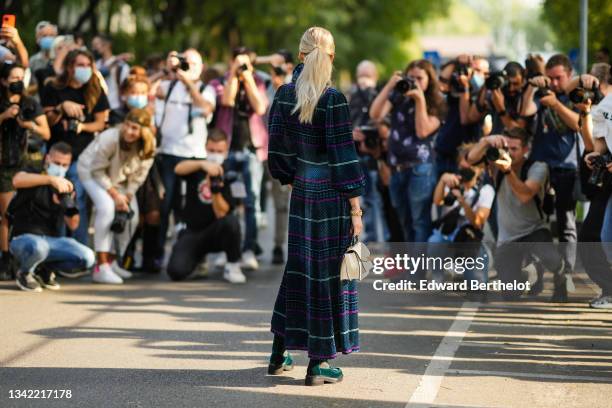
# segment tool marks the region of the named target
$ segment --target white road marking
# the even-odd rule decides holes
[[[475,302],[465,302],[457,314],[456,318],[438,347],[419,383],[406,406],[408,408],[415,406],[412,404],[425,404],[434,402],[445,374],[450,366],[453,358],[461,343],[478,309],[479,303]]]
[[[515,372],[493,371],[461,369],[459,370],[451,369],[453,370],[447,370],[447,373],[482,376],[505,377],[510,378],[514,377],[531,378],[538,378],[574,381],[579,381],[602,382],[612,383],[612,377],[580,376],[563,375],[553,374],[548,374],[526,373]]]

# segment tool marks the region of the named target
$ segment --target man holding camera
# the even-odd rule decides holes
[[[559,241],[566,243],[563,248],[563,254],[566,269],[565,273],[569,274],[574,266],[576,258],[576,246],[577,236],[574,188],[577,172],[577,166],[579,158],[577,135],[579,117],[565,91],[572,75],[572,67],[568,57],[561,54],[555,54],[547,62],[545,68],[546,75],[533,77],[529,82],[524,96],[523,117],[537,114],[536,121],[536,128],[532,144],[531,160],[546,162],[550,169],[550,180],[556,194],[555,209]],[[573,282],[568,278],[568,288],[573,291]]]
[[[157,164],[164,187],[165,193],[161,208],[161,215],[159,241],[158,248],[164,249],[170,214],[173,209],[176,217],[179,211],[180,181],[174,171],[175,166],[184,159],[202,159],[206,157],[205,144],[207,136],[207,124],[212,119],[212,115],[215,109],[216,99],[214,88],[203,84],[200,78],[203,67],[202,56],[194,49],[188,49],[182,55],[172,51],[167,58],[167,69],[168,79],[161,82],[157,94],[156,114],[158,133],[158,139],[160,144]],[[164,258],[162,253],[159,258]]]
[[[76,271],[92,267],[95,261],[95,255],[91,249],[79,243],[74,238],[60,237],[61,229],[64,223],[70,230],[76,229],[79,224],[79,213],[74,203],[74,189],[72,183],[64,178],[71,162],[72,148],[64,142],[58,142],[52,146],[45,160],[45,171],[40,173],[21,171],[14,176],[13,183],[17,193],[9,207],[13,238],[10,244],[10,250],[18,265],[16,284],[24,291],[41,292],[43,287],[52,290],[60,289],[53,270]]]
[[[257,236],[256,210],[263,173],[263,161],[267,160],[268,133],[263,120],[268,104],[264,82],[254,71],[251,60],[253,55],[247,47],[239,47],[233,50],[233,56],[228,73],[220,79],[211,81],[216,90],[219,108],[217,109],[215,127],[223,131],[229,137],[229,146],[228,167],[242,174],[248,196],[244,201],[245,223],[242,263],[245,268],[255,269],[259,267],[255,252],[258,251]]]
[[[215,129],[210,133],[206,145],[208,155],[206,160],[183,160],[175,168],[176,174],[187,179],[186,203],[184,217],[186,229],[182,230],[173,248],[167,268],[168,275],[175,281],[186,279],[209,252],[225,252],[227,259],[224,269],[223,278],[232,283],[245,283],[246,279],[240,268],[240,228],[238,219],[231,213],[239,198],[245,198],[244,184],[238,180],[231,180],[224,162],[228,154],[229,147],[227,137],[222,131]]]
[[[494,135],[482,138],[468,153],[468,162],[477,163],[497,156],[497,160],[488,160],[493,164],[496,173],[498,240],[498,247],[496,253],[495,265],[502,282],[525,281],[521,276],[521,269],[527,256],[535,255],[547,269],[553,272],[555,285],[552,302],[567,302],[566,278],[563,274],[564,261],[552,245],[552,235],[545,219],[543,206],[548,176],[548,168],[545,162],[525,158],[529,155],[528,134],[523,128],[514,128],[506,131],[505,136]],[[503,291],[503,297],[508,300],[518,299],[523,293],[516,291]],[[518,243],[533,243],[528,245],[522,245]]]

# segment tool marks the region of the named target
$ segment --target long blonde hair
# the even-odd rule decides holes
[[[311,123],[317,103],[326,88],[330,85],[333,66],[331,57],[335,52],[335,46],[332,34],[326,29],[319,27],[311,27],[302,36],[299,47],[299,51],[304,54],[304,67],[295,84],[297,102],[292,112],[293,114],[299,110],[299,119],[301,123]]]

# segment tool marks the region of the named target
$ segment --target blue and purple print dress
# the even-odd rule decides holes
[[[269,126],[270,137],[268,163],[271,175],[283,184],[292,184],[288,239],[288,259],[274,308],[270,331],[284,338],[287,350],[307,350],[309,359],[333,359],[340,352],[346,354],[359,350],[358,317],[358,295],[355,281],[345,282],[340,281],[340,266],[343,255],[351,240],[351,223],[349,198],[363,195],[365,182],[354,145],[347,101],[343,94],[329,87],[320,98],[311,124],[300,124],[298,114],[290,114],[296,102],[295,82],[301,70],[301,64],[294,72],[293,82],[279,88],[270,111]]]

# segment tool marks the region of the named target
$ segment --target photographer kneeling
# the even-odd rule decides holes
[[[120,267],[116,258],[121,257],[137,227],[139,210],[135,194],[146,178],[153,161],[155,150],[155,138],[151,129],[151,116],[145,109],[134,109],[129,112],[121,126],[108,129],[100,134],[82,153],[77,168],[79,177],[85,189],[96,207],[94,242],[94,248],[98,256],[98,264],[92,276],[94,282],[103,283],[122,284],[124,278],[131,278],[131,273]],[[115,257],[110,255],[115,237]]]
[[[230,174],[224,175],[223,163],[227,157],[229,149],[227,135],[216,128],[209,135],[206,144],[207,160],[182,160],[175,168],[176,175],[185,177],[187,181],[186,204],[184,211],[185,229],[181,231],[173,248],[167,268],[167,272],[171,279],[176,281],[186,279],[209,252],[225,252],[227,257],[223,278],[232,283],[245,283],[246,279],[240,268],[241,251],[240,244],[241,238],[239,220],[231,213],[236,203],[235,199],[246,198],[247,193],[243,182],[230,180]]]
[[[458,152],[458,173],[443,173],[434,191],[433,203],[443,208],[440,218],[434,222],[435,229],[427,242],[435,244],[451,242],[460,243],[457,247],[463,253],[465,249],[469,249],[469,256],[474,257],[484,253],[484,248],[481,243],[483,234],[482,230],[489,217],[495,196],[495,191],[491,184],[483,184],[481,178],[483,171],[482,166],[471,165],[466,159],[467,154],[474,145],[463,145]],[[473,280],[483,283],[488,281],[487,267],[477,272],[474,268],[466,268],[465,275],[465,280],[469,282]],[[434,270],[434,279],[441,280],[440,270]],[[478,243],[477,247],[472,247],[471,243]],[[436,250],[435,245],[432,249]]]
[[[10,250],[18,266],[16,283],[23,291],[41,292],[42,287],[55,290],[59,289],[53,270],[71,271],[84,270],[93,266],[95,259],[93,251],[72,238],[59,237],[64,223],[72,231],[79,225],[79,213],[74,202],[74,188],[71,182],[64,178],[72,160],[72,148],[64,142],[58,142],[52,146],[45,160],[45,172],[41,174],[25,171],[18,172],[13,179],[13,184],[17,192],[8,209],[11,221],[13,238],[10,244]]]
[[[528,134],[523,128],[514,128],[506,131],[505,136],[491,136],[483,138],[471,149],[467,157],[468,162],[473,164],[485,161],[494,164],[497,196],[497,220],[499,229],[495,263],[500,279],[503,283],[509,283],[515,280],[525,282],[521,274],[524,259],[531,255],[535,255],[549,271],[553,272],[555,285],[552,301],[561,302],[567,301],[566,277],[563,273],[565,263],[553,245],[552,235],[544,214],[552,212],[546,198],[549,175],[548,166],[543,162],[527,159],[529,153]],[[508,300],[518,299],[522,295],[522,291],[503,291],[503,297]],[[517,243],[536,243],[532,245],[522,245]]]

